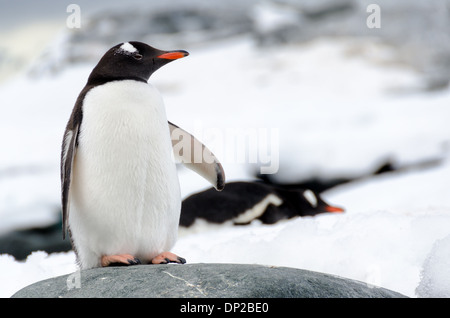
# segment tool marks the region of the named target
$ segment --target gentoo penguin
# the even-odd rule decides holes
[[[188,227],[194,224],[196,220],[201,219],[210,223],[222,224],[228,222],[237,225],[243,225],[248,224],[257,219],[261,221],[265,224],[272,224],[284,219],[288,219],[297,216],[312,216],[322,213],[330,212],[335,213],[345,211],[341,208],[329,205],[316,193],[308,189],[285,189],[260,182],[229,182],[224,190],[218,196],[212,188],[192,195],[183,200],[179,226]]]
[[[163,65],[188,55],[186,51],[162,51],[140,42],[126,42],[117,45],[108,50],[93,70],[76,102],[64,134],[61,157],[61,168],[63,235],[68,231],[81,269],[112,265],[132,265],[142,263],[160,264],[169,262],[184,263],[184,259],[170,252],[177,238],[181,201],[180,188],[174,158],[187,164],[188,168],[198,172],[213,184],[220,191],[224,186],[224,172],[221,165],[210,151],[201,144],[199,148],[209,155],[208,160],[191,161],[189,149],[182,149],[174,152],[172,148],[179,141],[171,137],[171,133],[189,140],[189,144],[198,148],[199,141],[177,126],[167,121],[164,104],[158,91],[147,82],[152,74]]]

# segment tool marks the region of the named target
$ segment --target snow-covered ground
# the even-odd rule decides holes
[[[278,168],[277,180],[288,182],[310,177],[359,176],[372,171],[388,159],[400,165],[442,158],[442,163],[428,168],[389,173],[340,186],[323,194],[329,202],[346,208],[345,214],[293,219],[270,226],[254,223],[247,227],[230,227],[214,228],[181,236],[173,251],[193,262],[252,263],[294,267],[329,273],[385,287],[412,297],[442,296],[450,298],[450,195],[450,164],[448,149],[450,144],[449,107],[450,92],[421,93],[417,88],[421,86],[420,75],[401,64],[394,64],[390,49],[369,40],[321,39],[304,44],[264,48],[254,46],[251,39],[243,37],[191,49],[189,57],[172,63],[155,73],[150,82],[160,90],[165,100],[169,120],[191,132],[204,142],[223,163],[228,180],[250,180],[260,165]],[[76,97],[84,85],[93,65],[70,67],[60,74],[35,78],[22,75],[0,86],[0,220],[0,234],[15,228],[47,223],[56,219],[59,206],[59,162],[61,138]],[[0,296],[7,297],[22,287],[39,280],[76,271],[73,252],[47,255],[43,252],[35,252],[23,263],[7,255],[0,255]],[[191,171],[179,169],[183,197],[210,185]]]

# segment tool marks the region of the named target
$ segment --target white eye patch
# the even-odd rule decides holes
[[[305,190],[303,193],[303,195],[307,201],[311,204],[311,206],[315,208],[318,204],[318,200],[315,194],[310,190]]]

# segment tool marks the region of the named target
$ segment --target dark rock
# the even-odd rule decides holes
[[[283,179],[276,174],[265,174],[255,173],[255,177],[265,183],[285,189],[310,189],[315,192],[320,193],[324,192],[340,185],[365,179],[378,175],[390,173],[402,173],[427,169],[436,167],[444,163],[443,158],[437,157],[403,164],[396,164],[395,160],[389,159],[385,161],[373,171],[368,173],[363,173],[360,175],[351,177],[345,177],[345,176],[329,178],[318,177],[314,177],[307,179],[300,179],[296,182],[286,183]]]
[[[326,178],[315,177],[307,179],[302,179],[297,182],[293,183],[285,183],[282,178],[278,178],[276,174],[272,175],[257,174],[256,177],[264,183],[280,187],[286,189],[310,189],[315,192],[320,193],[340,185],[351,182],[357,180],[357,178],[352,178],[340,177],[330,178],[324,179]]]
[[[186,265],[140,265],[128,267],[113,267],[92,269],[44,280],[23,288],[13,295],[14,298],[29,297],[104,297],[187,298],[316,298],[393,298],[406,297],[398,293],[382,288],[371,286],[364,283],[327,274],[292,268],[255,265],[223,264],[188,264]]]
[[[17,230],[6,233],[0,236],[0,254],[9,254],[13,256],[18,260],[23,260],[34,251],[45,251],[48,253],[70,251],[72,247],[69,239],[63,240],[62,237],[62,226],[61,221],[56,222],[56,223],[41,227],[35,227],[27,229]]]

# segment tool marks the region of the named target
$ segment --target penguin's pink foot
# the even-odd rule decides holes
[[[177,263],[182,264],[186,263],[186,260],[185,259],[174,254],[170,252],[163,252],[152,259],[151,262],[153,264],[160,264]]]
[[[133,256],[129,254],[121,254],[117,255],[106,255],[102,256],[101,261],[101,265],[102,267],[111,266],[124,266],[141,264],[141,261]]]

